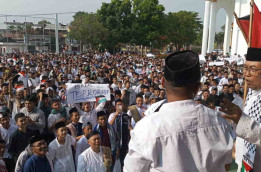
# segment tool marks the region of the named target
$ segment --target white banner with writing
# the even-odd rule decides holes
[[[96,101],[96,97],[103,96],[105,96],[106,100],[110,100],[110,93],[109,84],[77,84],[67,83],[66,86],[67,86],[66,90],[67,92],[66,94],[68,103],[71,104],[77,103],[86,102]]]

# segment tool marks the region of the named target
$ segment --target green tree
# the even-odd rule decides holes
[[[12,37],[14,37],[16,30],[16,26],[14,25],[9,25],[7,29],[12,35]]]
[[[169,41],[180,47],[184,46],[188,46],[195,43],[195,44],[199,44],[201,40],[202,36],[202,24],[197,12],[185,11],[178,11],[180,12],[172,13],[168,13],[166,26],[167,24],[167,33]]]
[[[133,0],[133,13],[135,16],[135,18],[133,22],[133,38],[132,42],[136,44],[137,45],[142,45],[146,46],[155,45],[158,43],[162,42],[162,36],[165,36],[165,16],[164,11],[165,9],[163,5],[159,4],[158,0]]]
[[[215,44],[218,46],[215,48],[223,48],[224,38],[225,30],[225,26],[224,24],[221,28],[221,31],[215,34]]]
[[[134,16],[131,9],[132,8],[131,1],[129,0],[112,0],[111,3],[103,3],[101,7],[97,12],[100,18],[100,21],[103,23],[104,27],[108,29],[109,33],[109,38],[106,44],[108,44],[106,46],[111,49],[112,48],[116,46],[120,43],[128,43],[131,41],[132,35],[132,22],[134,18]]]
[[[22,25],[17,25],[16,28],[17,32],[19,35],[23,35],[24,33],[24,26]]]
[[[42,20],[37,23],[40,25],[52,24],[48,21],[46,20],[45,20]]]
[[[83,45],[87,45],[97,49],[101,43],[102,44],[107,38],[107,30],[99,20],[99,18],[97,14],[91,13],[79,12],[74,15],[74,20],[71,22],[70,27],[70,34],[69,32],[70,37],[76,40]]]

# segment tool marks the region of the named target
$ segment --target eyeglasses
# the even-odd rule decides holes
[[[258,71],[261,71],[261,69],[254,69],[250,67],[246,66],[243,67],[243,72],[245,73],[249,72],[251,75],[255,75]]]

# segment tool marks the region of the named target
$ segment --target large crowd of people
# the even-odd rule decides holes
[[[108,53],[91,52],[82,54],[60,54],[60,55],[44,53],[32,54],[27,53],[2,55],[0,60],[0,172],[52,172],[70,172],[79,171],[98,172],[115,170],[122,171],[124,164],[124,160],[129,151],[129,142],[131,138],[139,140],[130,142],[132,150],[142,142],[143,136],[139,138],[138,134],[131,136],[131,132],[139,122],[143,118],[158,110],[167,99],[166,88],[164,84],[165,60],[157,58],[148,58],[142,55],[123,53],[112,55]],[[244,84],[243,67],[233,63],[225,62],[224,66],[208,65],[217,59],[218,53],[209,54],[205,63],[200,64],[200,81],[199,90],[193,92],[193,100],[208,109],[219,110],[224,97],[231,101],[235,99],[243,99],[244,91]],[[106,101],[86,102],[71,104],[67,103],[66,83],[91,84],[109,84],[111,99]],[[149,156],[157,156],[146,152],[147,147],[140,147],[136,151],[140,151]],[[230,157],[223,157],[226,164],[231,163],[232,153]],[[233,130],[234,125],[233,120],[229,121]],[[212,140],[222,139],[212,135]],[[128,155],[128,164],[132,156]],[[135,167],[128,165],[128,170]],[[157,159],[159,165],[161,160]],[[146,131],[151,129],[147,127]]]

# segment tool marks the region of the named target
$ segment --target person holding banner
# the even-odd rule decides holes
[[[106,101],[102,101],[104,102],[100,102],[95,108],[92,108],[92,106],[91,102],[86,102],[82,103],[82,109],[77,105],[74,106],[77,108],[77,109],[80,115],[79,123],[80,122],[84,124],[88,122],[90,122],[91,123],[93,127],[95,127],[97,123],[97,112],[101,111],[103,110],[106,103]]]

